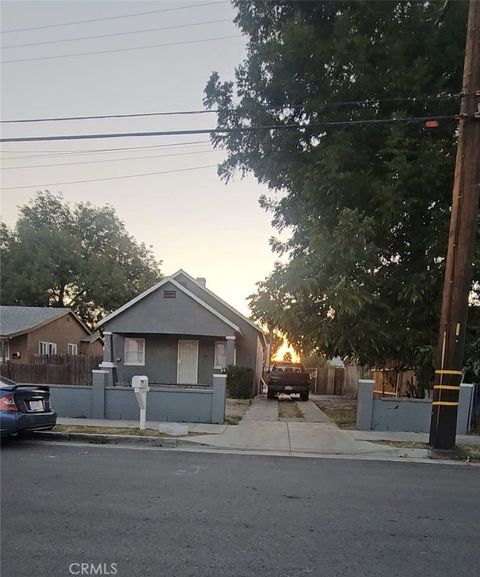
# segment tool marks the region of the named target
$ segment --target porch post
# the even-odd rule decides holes
[[[113,345],[113,336],[112,332],[104,332],[104,341],[105,343],[103,357],[103,362],[99,366],[100,369],[104,370],[108,373],[107,386],[113,386],[114,382],[114,377],[113,372],[115,367]]]
[[[226,336],[226,362],[227,366],[236,364],[236,336]]]

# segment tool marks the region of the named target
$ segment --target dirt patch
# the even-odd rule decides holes
[[[282,401],[278,403],[278,417],[281,419],[303,419],[303,414],[295,401]]]
[[[173,436],[154,429],[145,429],[143,431],[136,427],[114,427],[92,426],[68,425],[56,425],[52,432],[71,433],[83,433],[92,434],[115,435],[143,436],[154,437],[170,437]],[[204,433],[193,432],[189,432],[187,436],[196,436]]]
[[[348,398],[341,396],[333,396],[321,396],[316,399],[312,399],[315,404],[330,417],[333,422],[343,429],[354,430],[356,429],[357,406],[357,400]]]
[[[375,444],[381,444],[401,448],[427,449],[429,452],[429,458],[436,460],[453,460],[473,462],[480,462],[480,446],[464,443],[457,445],[453,451],[438,451],[431,448],[429,444],[421,442],[398,441],[382,440],[375,440]]]
[[[244,416],[246,412],[251,404],[251,399],[226,399],[226,408],[225,423],[235,425],[239,423]]]

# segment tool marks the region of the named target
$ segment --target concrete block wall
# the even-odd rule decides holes
[[[139,419],[139,409],[132,387],[108,386],[109,371],[93,371],[93,386],[57,385],[50,385],[51,404],[60,417],[129,420]],[[225,417],[226,389],[226,375],[213,375],[213,387],[205,388],[192,388],[177,386],[153,386],[147,394],[147,420],[161,421],[211,423],[223,424]]]
[[[374,400],[374,380],[360,380],[359,385],[357,415],[357,430],[364,430],[418,432],[428,433],[430,429],[430,423],[432,408],[432,401],[428,399],[396,398],[387,397]],[[457,419],[457,434],[466,434],[469,430],[474,387],[470,384],[462,384],[460,392],[459,405]]]

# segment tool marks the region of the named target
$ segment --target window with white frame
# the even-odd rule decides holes
[[[227,364],[227,356],[226,341],[216,341],[215,346],[214,369],[223,369]]]
[[[42,355],[56,355],[57,353],[57,344],[55,343],[40,341],[39,344],[39,354]]]
[[[11,358],[10,357],[9,343],[8,339],[0,339],[0,362],[7,361]]]
[[[145,366],[145,339],[133,338],[125,338],[124,343],[124,364],[128,365]]]
[[[67,347],[68,355],[77,355],[78,353],[78,348],[77,344],[68,343],[68,349]]]

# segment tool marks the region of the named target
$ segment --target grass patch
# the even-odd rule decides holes
[[[91,426],[69,425],[56,425],[52,432],[71,433],[104,434],[105,435],[120,435],[141,436],[164,437],[168,437],[171,436],[154,429],[147,429],[143,431],[135,427],[105,427]]]
[[[238,425],[242,419],[243,418],[239,415],[232,415],[228,416],[225,416],[225,424],[232,425]]]
[[[279,418],[286,418],[284,419],[293,418],[303,418],[303,414],[298,406],[296,402],[288,401],[279,401],[278,404],[278,414]]]

